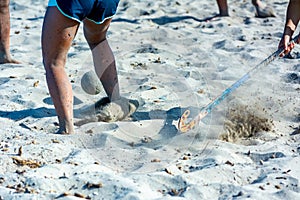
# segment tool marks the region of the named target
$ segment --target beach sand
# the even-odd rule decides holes
[[[0,125],[0,199],[175,199],[300,199],[300,155],[299,135],[300,113],[300,82],[299,45],[293,52],[291,58],[280,58],[257,70],[247,81],[211,111],[194,130],[183,134],[178,131],[177,123],[183,112],[188,108],[195,114],[259,63],[276,51],[283,29],[288,1],[266,1],[276,12],[276,18],[255,18],[255,10],[250,1],[229,1],[230,17],[220,18],[216,16],[218,9],[215,1],[168,0],[164,1],[121,1],[108,33],[108,39],[116,58],[122,96],[139,101],[139,108],[131,117],[119,122],[88,122],[75,127],[75,135],[57,135],[57,117],[47,88],[41,54],[40,35],[47,2],[39,0],[29,1],[22,0],[16,1],[11,0],[11,55],[23,64],[0,64]],[[88,95],[81,89],[81,76],[93,68],[91,53],[80,28],[69,53],[66,67],[74,92],[74,110],[76,118],[89,106],[105,96],[103,91],[96,95]],[[95,116],[95,112],[91,111],[91,117]]]

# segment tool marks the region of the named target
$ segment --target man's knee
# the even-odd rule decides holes
[[[86,27],[84,27],[84,34],[87,40],[93,40],[97,38],[102,39],[100,38],[105,39],[106,37],[107,29],[103,30],[93,30],[89,29]]]
[[[84,34],[87,41],[90,47],[90,48],[94,48],[93,47],[106,39],[106,34],[109,27],[109,23],[110,21],[103,22],[105,23],[99,25],[86,23],[84,25]]]
[[[43,63],[45,70],[49,72],[59,68],[64,68],[66,63],[66,55],[59,55],[55,54],[49,55],[45,54],[47,55],[43,55]]]
[[[84,23],[84,31],[86,35],[86,36],[91,37],[95,37],[104,36],[104,38],[109,27],[111,20],[112,19],[107,19],[101,24],[95,24],[95,23],[88,20],[85,20]]]

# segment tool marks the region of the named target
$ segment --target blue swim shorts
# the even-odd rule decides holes
[[[56,6],[61,13],[67,17],[77,21],[80,22],[85,19],[85,18],[90,20],[97,24],[99,24],[103,23],[106,19],[111,18],[115,15],[118,5],[118,4],[120,0],[49,0],[48,6]]]

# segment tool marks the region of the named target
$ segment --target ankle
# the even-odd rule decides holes
[[[57,133],[60,134],[73,134],[74,132],[74,128],[73,121],[72,119],[70,120],[59,120],[59,129]]]
[[[224,10],[219,9],[221,10],[219,10],[219,15],[222,16],[229,16],[229,14],[228,9]]]
[[[261,1],[253,0],[252,0],[252,4],[257,8],[262,8],[263,6],[262,2]]]

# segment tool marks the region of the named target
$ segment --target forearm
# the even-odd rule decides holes
[[[287,10],[286,18],[286,22],[284,30],[284,35],[287,35],[292,36],[297,27],[298,24],[300,19],[300,0],[290,0]]]

